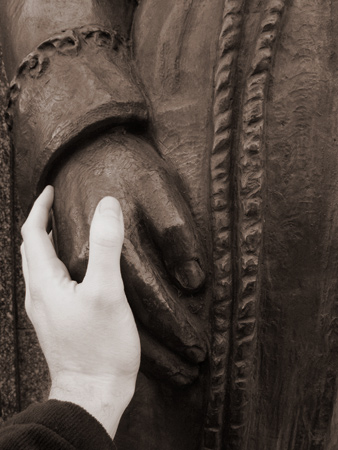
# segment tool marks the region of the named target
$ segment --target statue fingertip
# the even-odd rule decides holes
[[[199,289],[204,285],[205,281],[205,274],[201,266],[198,261],[194,260],[189,260],[191,261],[186,261],[176,266],[174,270],[174,275],[182,287],[184,289],[192,291],[195,291]]]

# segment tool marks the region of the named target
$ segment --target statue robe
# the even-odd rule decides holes
[[[209,362],[200,380],[189,388],[177,390],[141,375],[134,399],[123,419],[116,439],[120,449],[208,450],[334,449],[337,441],[336,381],[337,377],[336,336],[338,311],[336,305],[338,251],[336,222],[337,174],[337,31],[338,7],[313,0],[288,2],[268,0],[262,2],[177,0],[142,0],[134,16],[133,33],[133,55],[149,104],[150,119],[159,151],[183,179],[183,193],[191,208],[209,253],[210,273],[204,296],[205,307],[199,312],[212,336]],[[21,387],[23,393],[29,384],[23,376]],[[19,343],[23,354],[28,345],[22,339]],[[21,362],[20,371],[25,372],[27,359]],[[42,387],[36,385],[30,392],[39,392]]]

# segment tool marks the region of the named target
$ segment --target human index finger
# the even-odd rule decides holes
[[[52,206],[54,197],[54,190],[52,186],[47,186],[37,199],[34,204],[28,217],[22,228],[22,233],[29,274],[32,281],[36,277],[42,278],[48,272],[53,273],[56,277],[62,275],[69,275],[65,267],[58,258],[53,245],[47,233],[47,229],[50,210]]]

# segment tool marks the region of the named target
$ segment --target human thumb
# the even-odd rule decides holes
[[[90,228],[89,247],[89,260],[86,275],[84,281],[98,283],[102,283],[106,286],[121,279],[120,270],[120,258],[124,235],[123,217],[120,205],[117,199],[110,197],[104,197],[98,204],[95,211]]]

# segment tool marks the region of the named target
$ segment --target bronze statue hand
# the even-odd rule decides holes
[[[82,280],[87,264],[89,227],[97,202],[106,195],[112,195],[120,201],[125,219],[125,237],[121,265],[127,296],[139,324],[143,354],[143,367],[161,377],[169,378],[177,384],[185,384],[193,380],[198,374],[197,365],[206,358],[206,345],[203,332],[197,318],[189,312],[184,301],[184,293],[192,293],[202,287],[205,279],[203,256],[188,207],[177,187],[177,183],[168,166],[151,145],[142,138],[119,131],[112,131],[86,142],[64,162],[54,178],[55,192],[54,213],[56,232],[56,240],[59,256],[67,266],[72,277],[78,281]]]

